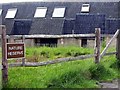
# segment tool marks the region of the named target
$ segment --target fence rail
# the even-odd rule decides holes
[[[29,67],[39,66],[43,66],[53,64],[65,62],[71,61],[84,60],[86,59],[95,57],[95,55],[93,54],[89,54],[91,55],[83,55],[75,57],[63,58],[58,59],[54,60],[50,60],[45,62],[37,62],[35,63],[25,62],[24,66]],[[15,63],[13,64],[9,64],[9,67],[19,67],[24,65],[21,63]],[[111,53],[106,53],[105,56],[112,55],[116,54],[116,52],[109,52]]]

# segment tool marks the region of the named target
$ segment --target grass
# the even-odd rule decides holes
[[[0,90],[2,87],[2,73],[0,69]],[[1,54],[2,50],[1,52],[1,46],[0,49],[0,68],[1,70],[2,62],[1,64],[2,60],[2,56],[1,58],[2,55]]]
[[[102,81],[110,81],[114,79],[120,78],[120,73],[117,66],[119,66],[120,66],[120,65],[118,65],[119,61],[117,61],[114,55],[110,56],[105,56],[98,65],[94,64],[94,58],[87,59],[83,61],[80,60],[76,61],[60,63],[51,65],[36,67],[15,67],[9,68],[9,80],[8,84],[6,88],[96,88],[100,87],[95,83]],[[76,47],[74,46],[70,46],[68,47],[59,47],[57,48],[41,47],[27,48],[26,51],[26,56],[28,59],[28,61],[34,61],[36,62],[50,60],[63,57],[70,57],[87,54],[93,54],[93,49]],[[115,49],[114,48],[111,48],[107,51],[111,51]]]
[[[90,54],[93,52],[93,49],[87,48],[78,47],[74,46],[69,46],[67,47],[51,47],[53,48],[49,47],[39,47],[27,48],[26,51],[26,55],[27,61],[32,62],[37,62],[49,60],[53,60],[58,58],[69,57],[73,57],[81,55]]]
[[[113,79],[118,78],[118,72],[120,73],[117,68],[113,67],[111,67],[116,61],[115,56],[111,56],[107,57],[104,57],[99,65],[95,65],[93,59],[88,59],[84,61],[77,61],[61,63],[53,65],[44,66],[40,67],[21,67],[9,68],[9,82],[7,87],[10,88],[46,88],[96,88],[100,87],[96,84],[98,81],[109,81]],[[94,73],[96,77],[93,77],[93,75]]]
[[[2,72],[0,70],[0,89],[2,89]]]

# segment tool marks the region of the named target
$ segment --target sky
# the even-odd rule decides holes
[[[50,1],[48,2],[53,1],[62,1],[60,2],[65,1],[71,1],[69,2],[78,1],[85,1],[90,2],[88,1],[101,2],[105,2],[103,1],[110,2],[116,2],[120,1],[120,0],[0,0],[0,3],[5,3],[18,2],[27,2],[40,1]]]
[[[10,2],[25,2],[28,1],[28,2],[33,2],[33,1],[43,1],[43,0],[0,0],[0,3],[10,3]],[[44,1],[45,1],[45,0]]]

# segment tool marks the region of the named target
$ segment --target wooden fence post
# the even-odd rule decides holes
[[[3,29],[1,30],[2,32],[1,36],[2,38],[2,81],[3,87],[5,87],[7,83],[8,79],[8,67],[7,58],[7,54],[6,47],[7,49],[6,44],[6,28],[3,24],[2,26],[1,24],[0,29]]]
[[[120,29],[118,29],[119,31],[117,38],[116,50],[117,52],[117,59],[119,59],[120,61]]]
[[[22,66],[25,66],[25,58],[26,57],[22,58]],[[22,42],[25,43],[25,36],[23,34],[22,38]],[[24,48],[25,50],[25,45]],[[25,55],[24,54],[24,56],[25,56]]]
[[[100,55],[100,58],[102,58],[105,54],[107,50],[112,42],[118,35],[119,34],[119,30],[116,31],[116,32],[110,40]],[[120,44],[119,42],[118,46]],[[120,38],[119,37],[119,39],[120,39]]]
[[[101,32],[100,28],[95,28],[95,62],[97,65],[100,61],[100,51],[101,39]]]

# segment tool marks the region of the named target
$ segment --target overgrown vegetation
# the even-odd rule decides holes
[[[26,51],[26,57],[28,62],[37,62],[49,60],[53,60],[58,58],[69,57],[73,57],[81,55],[90,54],[94,53],[93,52],[93,49],[87,48],[78,47],[74,46],[70,46],[66,47],[37,47],[27,48]]]
[[[21,67],[9,68],[9,82],[7,87],[10,88],[46,88],[96,88],[100,87],[96,84],[98,81],[111,80],[117,78],[118,78],[120,72],[114,67],[111,66],[115,63],[116,63],[117,60],[116,60],[115,56],[107,56],[102,59],[101,63],[97,65],[95,63],[94,65],[94,60],[93,58],[85,60],[86,61],[75,61],[62,63],[51,65],[44,66],[40,67]]]
[[[94,62],[94,58],[87,59],[83,61],[79,60],[78,61],[66,62],[51,65],[36,67],[15,67],[9,68],[9,80],[8,84],[6,88],[96,88],[100,87],[97,83],[101,81],[110,81],[114,79],[120,78],[120,71],[118,70],[118,66],[120,66],[120,61],[115,59],[117,58],[113,55],[111,56],[106,56],[101,60],[100,64],[95,64]],[[37,62],[41,61],[52,60],[57,58],[66,57],[70,57],[87,54],[91,54],[93,53],[93,49],[91,49],[76,47],[68,46],[70,47],[65,47],[51,48],[47,47],[33,48],[27,48],[26,53],[26,55],[29,61],[32,62]],[[114,49],[110,49],[110,51],[112,50]]]
[[[2,53],[1,48],[0,46],[0,48],[0,70],[2,67],[2,58],[1,51]],[[0,90],[2,87],[2,71],[1,73],[2,69],[0,72]]]

